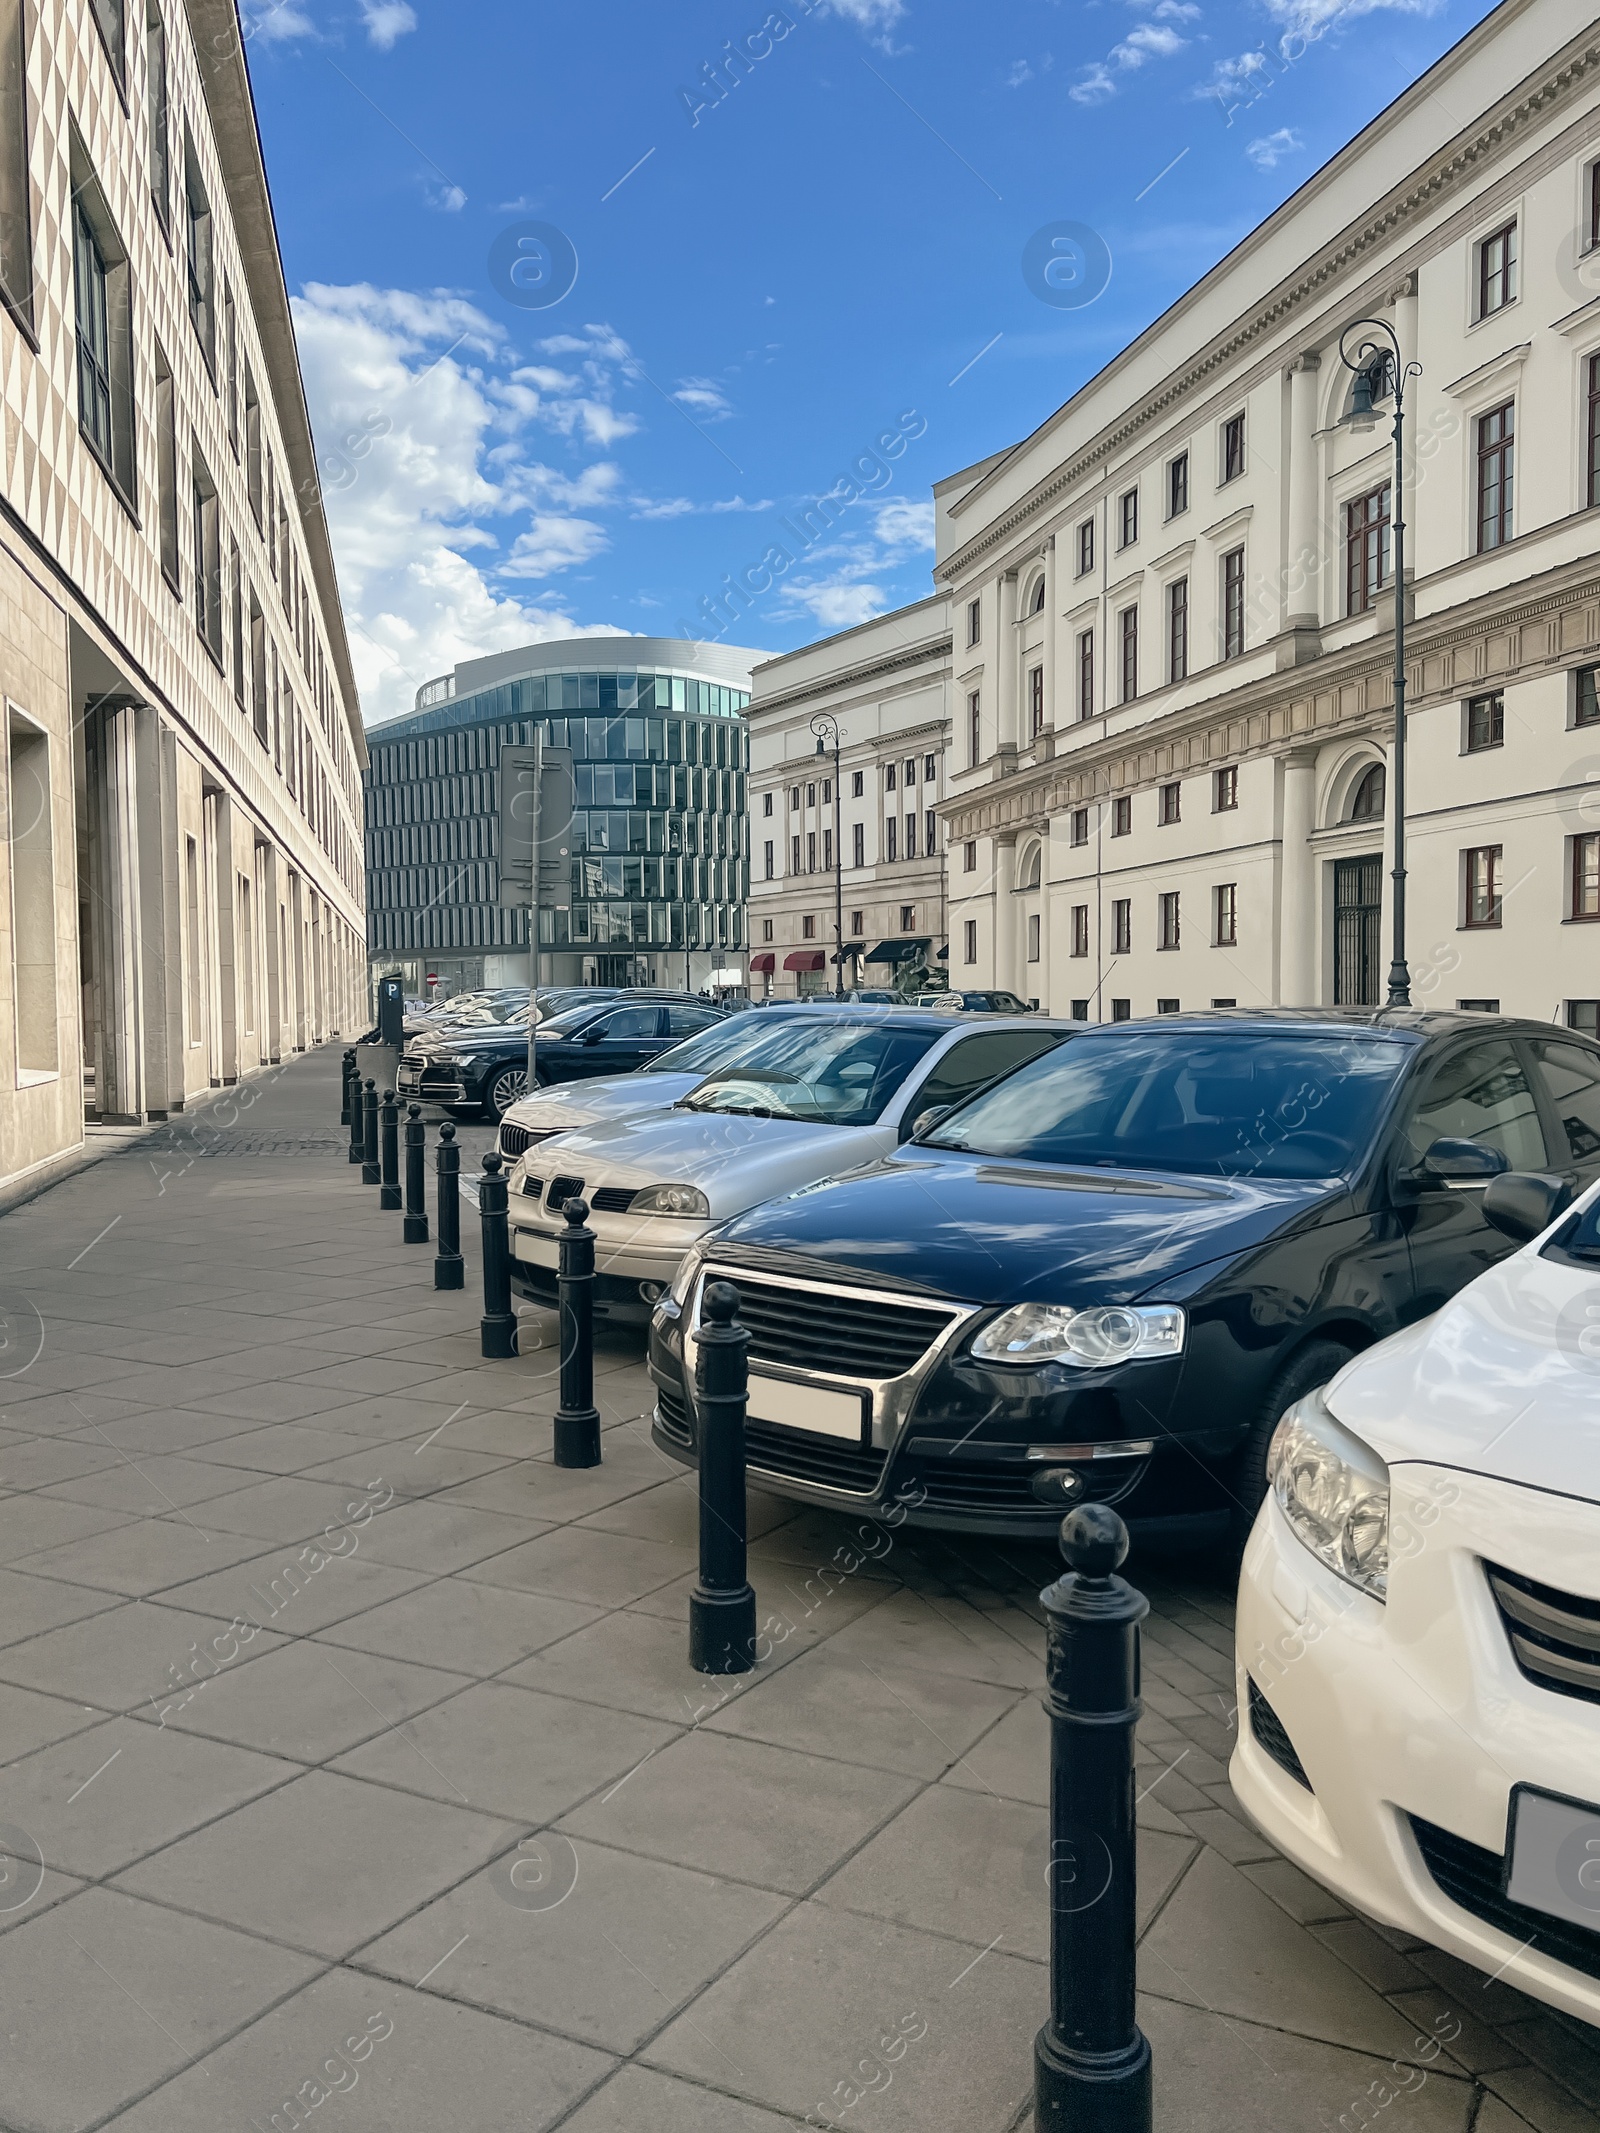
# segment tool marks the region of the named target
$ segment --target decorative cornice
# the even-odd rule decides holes
[[[873,684],[920,663],[951,657],[952,637],[948,633],[878,659],[833,672],[778,694],[757,698],[753,696],[741,715],[752,722],[766,715],[834,692]]]

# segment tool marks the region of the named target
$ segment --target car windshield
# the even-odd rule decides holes
[[[615,1007],[617,1003],[614,999],[592,1000],[577,1005],[566,1007],[563,1011],[546,1016],[538,1025],[541,1034],[564,1036],[579,1031],[598,1015]]]
[[[695,1034],[642,1066],[640,1072],[706,1075],[714,1069],[727,1065],[772,1028],[756,1012],[747,1009],[736,1013]]]
[[[679,1101],[679,1108],[693,1111],[746,1114],[833,1125],[863,1125],[875,1122],[914,1065],[939,1038],[939,1031],[900,1028],[880,1017],[869,1023],[830,1020],[773,1028],[769,1024],[747,1050]]]
[[[1379,1038],[1239,1031],[1140,1031],[1063,1046],[1022,1067],[1001,1085],[976,1097],[930,1134],[928,1144],[982,1155],[1041,1162],[1241,1177],[1308,1179],[1343,1174],[1370,1148],[1377,1122],[1411,1050],[1407,1044]]]

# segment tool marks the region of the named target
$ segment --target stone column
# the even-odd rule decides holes
[[[1034,966],[1036,988],[1042,1012],[1053,1013],[1053,991],[1051,949],[1051,910],[1052,826],[1048,820],[1040,825],[1041,850],[1040,865],[1040,953],[1038,965]],[[1047,705],[1050,700],[1047,686]]]
[[[996,708],[997,749],[1010,748],[1014,754],[1020,739],[1017,608],[1018,594],[1017,573],[1012,569],[1001,576],[998,587],[997,701]]]
[[[1058,723],[1056,695],[1058,649],[1057,645],[1058,607],[1056,588],[1056,535],[1051,535],[1047,541],[1044,554],[1045,599],[1044,604],[1045,626],[1042,657],[1044,670],[1043,679],[1045,729],[1053,730]]]
[[[1017,981],[1017,924],[1014,893],[1016,878],[1016,831],[997,836],[993,842],[993,870],[995,917],[993,968],[993,983],[996,989],[1020,990]]]
[[[236,917],[238,902],[234,809],[230,796],[218,788],[207,793],[207,807],[212,830],[213,922],[216,944],[217,997],[219,1034],[217,1069],[221,1085],[232,1086],[239,1079],[239,1040],[238,951]]]
[[[1315,438],[1319,359],[1314,353],[1299,357],[1290,369],[1288,536],[1280,627],[1284,631],[1318,628],[1323,556],[1319,536],[1320,448]]]
[[[1315,825],[1317,749],[1297,749],[1282,757],[1280,942],[1278,1004],[1286,1006],[1314,1006],[1320,1004],[1321,978],[1317,953],[1316,854],[1310,841]]]

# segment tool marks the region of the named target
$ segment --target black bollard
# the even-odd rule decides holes
[[[394,1093],[386,1090],[383,1097],[380,1118],[381,1169],[379,1211],[398,1211],[402,1205],[399,1165],[398,1130],[399,1108]]]
[[[560,1405],[554,1420],[554,1463],[559,1467],[586,1468],[601,1464],[600,1417],[593,1401],[593,1299],[595,1236],[586,1225],[588,1206],[580,1197],[564,1202],[565,1228],[559,1238]]]
[[[491,1359],[511,1358],[517,1354],[517,1322],[511,1307],[507,1208],[509,1187],[502,1172],[503,1158],[494,1150],[482,1157],[483,1176],[479,1194],[482,1240],[482,1263],[485,1306],[481,1326],[481,1356]]]
[[[745,1438],[748,1373],[748,1334],[737,1319],[738,1293],[729,1282],[711,1282],[702,1300],[697,1372],[699,1421],[699,1583],[689,1602],[690,1660],[695,1669],[712,1675],[749,1671],[755,1663],[755,1595],[747,1580]]]
[[[341,1103],[340,1124],[348,1128],[351,1121],[351,1089],[355,1074],[355,1052],[353,1048],[344,1050],[341,1067]]]
[[[378,1185],[382,1182],[379,1156],[379,1102],[374,1081],[369,1077],[364,1084],[363,1111],[364,1122],[362,1183],[369,1185]]]
[[[352,1066],[349,1085],[348,1117],[349,1131],[348,1162],[352,1165],[359,1165],[364,1161],[365,1115],[361,1079],[357,1070]]]
[[[461,1150],[455,1143],[455,1126],[447,1121],[441,1127],[436,1162],[437,1180],[437,1245],[434,1270],[435,1287],[439,1290],[461,1290],[464,1286],[464,1263],[460,1248],[460,1202],[459,1179]]]
[[[407,1120],[404,1129],[405,1153],[405,1211],[402,1240],[409,1244],[425,1244],[430,1240],[425,1194],[424,1157],[426,1130],[421,1118],[420,1105],[413,1104],[408,1107]]]
[[[1136,2021],[1136,1852],[1133,1743],[1139,1713],[1139,1624],[1148,1612],[1147,1599],[1115,1573],[1129,1551],[1126,1527],[1110,1507],[1091,1503],[1074,1509],[1061,1523],[1060,1549],[1069,1571],[1041,1595],[1048,1622],[1046,1710],[1051,1724],[1050,1866],[1048,1872],[1051,1909],[1050,2016],[1035,2043],[1035,2133],[1152,2133],[1151,2050]]]

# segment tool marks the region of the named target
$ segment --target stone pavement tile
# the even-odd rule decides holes
[[[1141,1680],[1141,1698],[1146,1708],[1179,1724],[1199,1714],[1200,1706],[1194,1699],[1177,1691],[1162,1681],[1146,1674]]]
[[[78,1430],[76,1441],[110,1443],[120,1455],[142,1460],[148,1455],[199,1455],[199,1450],[248,1426],[233,1417],[216,1415],[201,1407],[166,1406],[138,1408],[124,1418]]]
[[[136,1454],[107,1443],[101,1446],[102,1462],[95,1471],[51,1483],[44,1492],[54,1498],[86,1504],[139,1517],[157,1517],[178,1509],[193,1507],[238,1485],[236,1478],[225,1469],[180,1455]]]
[[[1506,2041],[1516,2047],[1523,2057],[1578,2094],[1590,2097],[1600,2106],[1600,2034],[1585,2025],[1581,2035],[1578,2023],[1549,2011],[1542,2015],[1509,2026],[1505,2031]]]
[[[1023,1619],[1008,1611],[994,1618],[952,1596],[899,1592],[884,1599],[839,1634],[830,1647],[841,1656],[856,1656],[881,1667],[897,1663],[993,1682],[1008,1688],[1043,1691],[1044,1675],[1034,1658],[1008,1631]],[[897,1558],[893,1552],[886,1560],[893,1566]]]
[[[504,1516],[447,1500],[419,1501],[398,1500],[374,1520],[362,1546],[374,1560],[438,1574],[467,1568],[521,1544],[543,1529],[524,1519]]]
[[[1471,2008],[1434,1987],[1392,1995],[1393,2004],[1423,2036],[1442,2034],[1444,2028],[1460,2027],[1446,2048],[1448,2058],[1473,2074],[1524,2063],[1524,2056],[1509,2039],[1509,2034],[1478,2018]]]
[[[1531,2133],[1531,2121],[1514,2110],[1500,2098],[1486,2093],[1473,2124],[1473,2133]]]
[[[755,1595],[760,1657],[787,1658],[832,1636],[878,1602],[885,1588],[880,1583],[856,1577],[826,1588],[813,1579],[802,1584],[799,1572],[790,1566],[750,1560],[747,1568]],[[693,1569],[633,1601],[632,1608],[686,1626],[690,1597],[698,1585],[698,1569]]]
[[[1275,1856],[1275,1848],[1237,1813],[1219,1807],[1194,1811],[1181,1810],[1181,1817],[1186,1827],[1221,1856],[1235,1866],[1268,1860]]]
[[[560,1469],[544,1456],[529,1458],[488,1476],[461,1485],[451,1492],[453,1501],[546,1522],[574,1520],[656,1484],[667,1475],[660,1453],[626,1440],[614,1450],[608,1446],[602,1466],[588,1469]]]
[[[1413,2027],[1358,1977],[1215,1852],[1204,1849],[1140,1945],[1140,1980],[1146,1991],[1390,2059],[1407,2052]]]
[[[17,1494],[0,1500],[0,1564],[10,1565],[53,1546],[107,1531],[126,1522],[122,1516],[81,1505]]]
[[[241,1469],[261,1474],[296,1475],[347,1453],[366,1453],[371,1440],[314,1422],[306,1423],[281,1423],[240,1427],[236,1422],[227,1425],[232,1433],[207,1442],[193,1454],[196,1460],[211,1464],[225,1476],[230,1470]],[[240,1486],[239,1481],[223,1479],[222,1488]]]
[[[792,1507],[793,1516],[751,1543],[750,1552],[754,1558],[804,1569],[830,1568],[900,1583],[900,1569],[894,1558],[894,1529],[877,1526],[870,1521],[812,1507]]]
[[[358,1396],[335,1388],[311,1386],[303,1381],[285,1380],[216,1387],[202,1398],[198,1387],[188,1394],[193,1405],[204,1406],[208,1412],[238,1421],[274,1422],[303,1420],[312,1415],[329,1413],[352,1405]]]
[[[1427,1979],[1404,1955],[1390,1946],[1360,1918],[1351,1917],[1341,1921],[1316,1923],[1312,1929],[1317,1939],[1336,1954],[1379,1992],[1387,1996],[1424,1988]]]
[[[0,1451],[0,1487],[9,1492],[25,1492],[93,1475],[108,1467],[116,1468],[123,1463],[123,1455],[92,1430],[85,1436],[14,1436]]]
[[[1493,1979],[1444,1950],[1424,1947],[1411,1952],[1415,1965],[1456,2003],[1474,2010],[1479,2019],[1501,2026],[1542,2014],[1543,2006],[1502,1978]]]
[[[1042,1806],[1048,1804],[1050,1769],[1049,1725],[1038,1696],[1030,1696],[1015,1704],[1010,1713],[948,1774],[952,1784]]]
[[[17,1560],[16,1569],[130,1597],[143,1596],[186,1583],[205,1571],[239,1562],[260,1552],[261,1541],[241,1534],[205,1528],[203,1505],[179,1516],[145,1516],[109,1531],[58,1545]]]
[[[0,1650],[49,1630],[115,1607],[118,1602],[110,1595],[16,1571],[0,1569]],[[0,1674],[4,1673],[4,1662],[0,1660]]]
[[[462,1482],[501,1470],[509,1464],[504,1457],[475,1452],[441,1437],[430,1443],[414,1444],[405,1439],[376,1450],[370,1444],[353,1454],[336,1455],[305,1470],[303,1478],[313,1481],[335,1481],[360,1490],[372,1475],[374,1459],[381,1458],[386,1468],[386,1481],[401,1498],[425,1499]],[[449,1420],[446,1411],[440,1421]]]
[[[515,1686],[479,1683],[338,1759],[334,1767],[340,1772],[515,1819],[531,1827],[550,1822],[590,1794],[625,1776],[672,1740],[672,1731],[659,1723]]]
[[[100,1879],[280,1783],[293,1773],[289,1765],[249,1751],[118,1718],[41,1750],[6,1769],[4,1790],[6,1819],[29,1834],[48,1862],[70,1873]]]
[[[211,1527],[284,1544],[305,1541],[322,1532],[326,1524],[346,1519],[365,1485],[308,1481],[282,1476],[250,1482],[210,1501],[205,1512]],[[381,1482],[384,1452],[380,1447],[373,1451],[367,1482]]]
[[[42,1747],[103,1722],[103,1713],[77,1703],[29,1689],[0,1684],[0,1764],[14,1762]],[[0,1906],[5,1902],[5,1892],[0,1888]]]
[[[1568,2088],[1537,2067],[1523,2066],[1486,2072],[1482,2078],[1486,2088],[1514,2110],[1537,2133],[1594,2133],[1598,2115],[1593,2103],[1581,2101]]]
[[[356,1651],[328,1649],[308,1638],[281,1644],[248,1669],[233,1667],[211,1677],[181,1709],[164,1702],[165,1726],[306,1763],[321,1763],[470,1685],[467,1676]],[[158,1715],[146,1705],[130,1715],[155,1725]]]
[[[562,2133],[640,2133],[644,2127],[652,2133],[788,2133],[793,2122],[755,2106],[636,2064],[625,2065],[567,2121]]]
[[[521,1831],[491,1816],[315,1770],[180,1841],[123,1874],[118,1886],[336,1959],[345,1955],[513,1844]],[[177,1744],[186,1753],[239,1754],[189,1736]]]
[[[698,1488],[695,1476],[682,1471],[633,1496],[592,1513],[579,1522],[584,1528],[636,1536],[694,1550],[698,1549]],[[793,1506],[753,1489],[747,1492],[747,1540],[753,1541],[793,1516]]]
[[[337,2133],[420,2133],[420,2129],[461,2128],[464,2133],[543,2133],[604,2077],[615,2062],[590,2048],[378,1979],[343,1970],[328,1973],[116,2120],[117,2133],[223,2133],[223,2129],[323,2123],[309,2115],[331,2098]]]
[[[1324,2133],[1340,2124],[1370,2128],[1397,2122],[1402,2133],[1465,2133],[1472,2124],[1473,2092],[1470,2084],[1434,2069],[1396,2077],[1391,2059],[1345,2049],[1232,2016],[1227,2019],[1156,1996],[1141,1996],[1137,2014],[1151,2043],[1154,2063],[1155,2121],[1164,2133]]]
[[[17,1840],[0,1838],[0,1934],[13,1932],[36,1921],[47,1912],[91,1885],[81,1877],[67,1875],[52,1867],[45,1866],[41,1875],[37,1845],[21,1845]],[[16,1854],[4,1848],[7,1843],[17,1843]]]
[[[47,1340],[44,1350],[28,1368],[29,1387],[38,1394],[44,1391],[74,1392],[121,1379],[126,1366],[120,1359],[84,1353],[74,1343],[68,1347],[54,1346]]]
[[[585,1836],[708,1872],[728,1873],[763,1886],[802,1893],[895,1813],[917,1789],[911,1780],[760,1744],[713,1737],[701,1728],[652,1757],[619,1789],[576,1810],[562,1826],[576,1840]]]
[[[507,1681],[583,1701],[684,1725],[700,1720],[767,1678],[764,1668],[744,1675],[708,1677],[689,1665],[687,1625],[631,1609],[610,1614],[533,1656],[503,1677]]]
[[[0,1652],[0,1678],[86,1703],[108,1712],[125,1712],[158,1698],[171,1699],[174,1673],[189,1674],[197,1645],[202,1657],[229,1617],[191,1612],[179,1607],[133,1600],[47,1632]],[[282,1640],[260,1631],[250,1647],[251,1660]]]
[[[314,1388],[366,1396],[403,1391],[414,1397],[439,1374],[428,1366],[398,1362],[387,1356],[371,1356],[321,1363],[310,1369],[293,1371],[291,1381]]]
[[[448,1416],[450,1409],[435,1401],[396,1394],[386,1394],[367,1399],[344,1394],[341,1404],[289,1418],[311,1427],[329,1427],[375,1446],[403,1445],[409,1448],[426,1438]]]
[[[470,1673],[475,1679],[499,1672],[596,1618],[597,1609],[550,1597],[505,1590],[448,1577],[427,1585],[329,1630],[322,1640]],[[5,1655],[0,1652],[0,1675],[5,1672]]]
[[[1348,1906],[1284,1858],[1275,1859],[1246,1865],[1242,1870],[1251,1882],[1269,1896],[1301,1925],[1349,1917]]]
[[[334,1555],[317,1546],[309,1558],[291,1545],[253,1555],[231,1567],[163,1592],[162,1603],[212,1613],[229,1622],[237,1617],[297,1638],[312,1635],[409,1592],[426,1581],[424,1573],[402,1571],[368,1558],[363,1536],[357,1536],[357,1548]]]
[[[14,1382],[0,1380],[0,1423],[19,1432],[72,1434],[122,1423],[149,1411],[147,1403],[134,1398],[121,1389],[114,1393],[100,1388],[69,1394],[39,1389],[37,1395],[25,1395]]]
[[[928,1788],[817,1891],[814,1900],[827,1907],[869,1913],[903,1925],[985,1946],[999,1937],[1008,1953],[1046,1962],[1049,1954],[1048,1819],[1044,1809],[963,1791],[941,1784]],[[1138,1910],[1141,1929],[1168,1895],[1197,1849],[1192,1840],[1143,1831],[1138,1836]]]
[[[651,2063],[694,2076],[792,2114],[841,2112],[853,2078],[881,2082],[857,2121],[874,2133],[926,2133],[929,2127],[960,2128],[962,2133],[1006,2133],[1032,2092],[1032,2039],[1046,2010],[1046,1985],[1041,1969],[997,1950],[973,1964],[967,1948],[891,1925],[807,1904],[789,1914],[642,2054]]]
[[[3,2084],[5,2117],[35,2129],[72,2133],[169,2076],[313,1974],[317,1965],[301,1955],[106,1890],[90,1888],[0,1940],[0,1989],[10,2033]]]
[[[425,1972],[441,1950],[466,1942],[430,1982],[430,1991],[560,2030],[612,2051],[629,2052],[683,2007],[789,1907],[787,1898],[586,1842],[573,1847],[557,1837],[529,1838],[515,1851],[411,1918],[360,1955],[361,1965],[410,1982]],[[523,1908],[519,1871],[533,1901]]]
[[[461,1572],[463,1579],[504,1589],[539,1592],[610,1608],[626,1604],[682,1575],[695,1556],[685,1548],[582,1528],[568,1527],[529,1539],[514,1549],[496,1555]]]
[[[880,1667],[857,1656],[838,1657],[827,1645],[807,1651],[705,1723],[709,1730],[922,1777],[937,1777],[953,1763],[966,1761],[967,1751],[1015,1704],[1016,1692],[903,1666]]]

